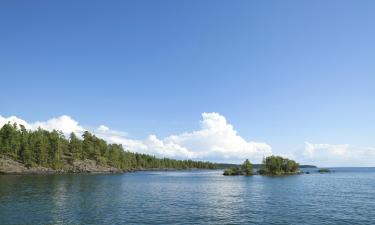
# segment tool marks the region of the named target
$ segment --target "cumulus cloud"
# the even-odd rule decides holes
[[[81,126],[79,125],[77,121],[74,120],[70,117],[66,115],[50,119],[46,121],[39,121],[31,123],[26,122],[26,121],[15,116],[11,116],[7,118],[3,117],[0,114],[0,126],[2,126],[6,123],[10,122],[11,124],[16,123],[25,126],[25,128],[30,130],[34,130],[40,127],[40,128],[51,131],[52,130],[57,130],[61,131],[66,134],[68,134],[72,132],[79,133],[83,132],[85,129]]]
[[[226,118],[218,113],[203,113],[200,123],[200,129],[190,132],[168,136],[164,138],[159,138],[154,134],[149,135],[146,139],[142,140],[128,139],[126,132],[115,131],[104,125],[101,125],[94,129],[86,129],[70,117],[65,115],[45,121],[30,123],[13,116],[7,118],[0,116],[0,127],[8,121],[22,124],[28,129],[34,130],[40,127],[47,130],[60,130],[66,134],[73,132],[80,134],[85,130],[89,130],[99,137],[103,138],[109,142],[122,144],[127,150],[155,155],[161,157],[184,158],[207,160],[239,162],[245,158],[248,158],[254,161],[260,161],[262,157],[272,154],[271,147],[265,143],[252,141],[248,141],[239,135],[232,125],[227,122]]]
[[[39,127],[46,130],[51,130],[55,129],[67,134],[72,132],[79,133],[83,132],[85,129],[81,126],[79,125],[77,121],[73,120],[70,116],[64,115],[59,117],[50,119],[46,121],[42,122],[38,121],[34,123],[31,124],[31,125],[33,129],[37,129]]]
[[[255,159],[258,161],[265,155],[271,154],[271,148],[268,144],[259,142],[247,141],[239,135],[232,125],[228,123],[225,117],[217,113],[203,113],[200,125],[201,128],[197,131],[190,132],[177,135],[172,135],[162,140],[166,143],[173,143],[191,150],[193,155],[198,158],[214,158],[218,156],[222,159],[241,159],[246,158]]]
[[[22,125],[24,125],[26,129],[32,129],[32,126],[25,121],[15,116],[11,116],[7,118],[0,115],[0,127],[1,127],[5,124],[9,122],[12,124],[16,123]]]
[[[145,140],[134,140],[127,138],[125,134],[108,129],[99,133],[98,136],[115,143],[121,143],[124,147],[133,151],[141,152],[155,155],[163,157],[181,158],[200,159],[204,160],[206,159],[218,161],[229,161],[238,162],[246,158],[257,161],[260,161],[262,157],[272,153],[271,148],[268,144],[260,142],[247,141],[239,135],[232,125],[227,122],[226,118],[218,113],[203,113],[200,123],[200,130],[173,135],[168,136],[164,138],[159,138],[154,134],[149,135]]]
[[[305,144],[305,148],[304,155],[310,157],[319,157],[323,155],[321,154],[326,154],[331,155],[340,156],[344,157],[347,156],[348,150],[350,146],[347,144],[331,145],[333,144],[314,144],[307,142]]]
[[[322,166],[374,166],[375,156],[375,148],[367,147],[363,147],[353,146],[349,144],[316,144],[306,142],[305,147],[301,154],[299,154],[299,158],[304,162],[311,164],[314,164]]]
[[[109,131],[109,128],[108,127],[104,125],[101,125],[96,129],[100,132],[104,132]]]

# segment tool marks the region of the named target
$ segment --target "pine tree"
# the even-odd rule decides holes
[[[33,157],[30,144],[29,141],[29,133],[22,124],[21,126],[20,124],[21,132],[21,138],[20,149],[20,153],[19,153],[21,161],[27,166],[29,167],[33,165],[34,161],[33,162]]]
[[[83,155],[82,148],[82,141],[72,132],[70,135],[69,147],[69,151],[72,156],[73,159],[82,159]]]
[[[248,176],[253,174],[253,167],[249,160],[247,159],[246,159],[242,166],[242,169],[245,175]]]

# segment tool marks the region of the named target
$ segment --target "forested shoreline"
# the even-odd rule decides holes
[[[80,139],[75,133],[71,133],[67,139],[62,132],[56,130],[50,131],[44,130],[40,128],[34,131],[28,130],[22,125],[6,123],[0,130],[0,155],[8,157],[22,163],[27,167],[41,167],[50,168],[63,171],[67,165],[71,165],[75,160],[94,160],[98,165],[112,167],[122,170],[168,169],[188,169],[192,168],[203,169],[217,169],[217,164],[208,162],[188,160],[178,160],[166,158],[159,158],[150,155],[138,153],[134,153],[124,149],[121,144],[110,144],[87,131],[84,132]]]

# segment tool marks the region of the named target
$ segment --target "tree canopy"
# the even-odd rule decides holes
[[[271,175],[276,175],[291,174],[298,173],[299,171],[299,164],[293,160],[292,160],[278,156],[270,156],[263,159],[263,163],[260,170],[259,171],[260,174]]]
[[[249,160],[247,158],[242,165],[240,166],[242,167],[231,167],[225,170],[224,171],[223,175],[227,176],[244,175],[248,176],[253,175],[253,166]]]
[[[300,172],[299,168],[299,164],[293,160],[292,160],[278,156],[270,156],[263,159],[263,163],[260,165],[260,169],[257,172],[257,174],[264,175],[280,175],[295,174]],[[247,158],[241,166],[236,166],[228,168],[224,171],[223,175],[230,176],[240,175],[244,175],[249,176],[254,174],[253,166]]]
[[[249,160],[247,159],[246,159],[242,166],[242,168],[244,175],[248,176],[253,174],[253,167]]]

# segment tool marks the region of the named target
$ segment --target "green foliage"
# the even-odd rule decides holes
[[[249,176],[253,174],[253,167],[249,160],[247,159],[246,159],[242,166],[242,170],[244,174],[244,175]]]
[[[21,141],[20,142],[20,137],[21,133],[17,129],[17,125],[15,124],[12,125],[9,123],[3,126],[0,133],[0,153],[13,157],[17,157],[18,153],[19,153]]]
[[[24,126],[17,126],[17,124],[13,124],[7,123],[0,130],[0,154],[8,156],[23,163],[27,166],[42,166],[57,169],[62,169],[66,163],[70,163],[75,160],[80,160],[91,159],[102,165],[112,166],[118,168],[126,170],[139,169],[156,169],[160,168],[165,169],[186,169],[190,168],[211,169],[216,169],[216,164],[206,162],[187,160],[176,160],[165,158],[158,158],[149,155],[125,151],[121,145],[115,144],[107,144],[104,140],[93,135],[87,131],[82,135],[82,139],[78,138],[74,133],[71,133],[69,139],[65,138],[62,132],[54,130],[50,132],[39,128],[35,131],[26,130]]]
[[[83,154],[82,141],[73,133],[70,134],[68,149],[68,153],[69,151],[73,159],[79,159],[83,158]]]
[[[269,156],[263,160],[263,164],[262,167],[259,172],[260,174],[269,175],[276,175],[293,174],[299,172],[299,164],[292,160],[278,156]]]
[[[48,139],[49,139],[48,135],[49,133],[39,128],[36,132],[32,132],[31,135],[31,139],[29,145],[31,145],[31,148],[34,149],[34,155],[35,163],[42,166],[46,166],[47,168],[49,161],[49,150]]]
[[[233,176],[240,175],[241,173],[240,169],[237,167],[233,167],[226,169],[223,174],[223,175],[228,176]]]
[[[321,168],[317,171],[320,173],[329,173],[332,171],[326,168]]]
[[[32,166],[33,158],[31,149],[29,143],[29,134],[25,128],[25,127],[21,125],[21,134],[20,147],[19,154],[21,159],[24,163],[25,165],[29,167]]]
[[[231,167],[225,170],[224,171],[223,175],[228,176],[244,175],[247,176],[253,175],[253,166],[249,160],[247,158],[242,165],[241,168],[237,167]]]

